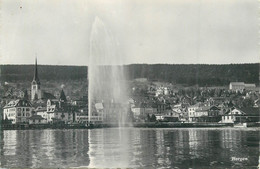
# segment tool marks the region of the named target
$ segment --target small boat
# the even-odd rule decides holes
[[[242,128],[246,128],[247,127],[247,123],[236,123],[238,124],[234,124],[234,127]]]

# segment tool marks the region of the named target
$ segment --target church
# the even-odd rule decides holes
[[[34,100],[42,99],[42,94],[40,81],[38,75],[37,61],[37,57],[35,61],[34,77],[32,82],[31,83],[31,101],[36,101]]]
[[[41,100],[43,100],[47,101],[49,99],[56,99],[56,98],[53,94],[46,92],[41,89],[41,85],[40,80],[38,75],[38,71],[37,58],[35,60],[34,75],[33,79],[31,83],[31,101],[33,102]]]

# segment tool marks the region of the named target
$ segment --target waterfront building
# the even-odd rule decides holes
[[[228,110],[227,111],[222,117],[221,123],[232,123],[249,122],[259,122],[260,120],[259,108],[252,107],[248,107],[240,108],[233,107]]]
[[[67,102],[65,94],[63,90],[63,88],[60,93],[60,98],[58,99],[48,99],[47,102],[47,108],[46,106],[47,114],[47,122],[49,123],[53,123],[61,121],[66,123],[70,122],[75,121],[75,115],[73,115],[72,105],[71,107]]]
[[[3,119],[6,120],[11,120],[12,122],[12,124],[23,123],[27,123],[29,122],[29,118],[32,116],[32,112],[33,108],[31,103],[27,100],[23,99],[16,99],[18,100],[13,100],[8,103],[8,104],[4,106],[3,115]]]
[[[162,112],[163,114],[166,109],[166,104],[162,102],[158,101],[156,104],[157,109],[157,113],[161,114]]]
[[[148,114],[151,115],[153,114],[157,114],[157,109],[156,105],[142,103],[138,103],[140,104],[137,104],[133,107],[131,107],[131,110],[133,113],[134,118],[138,120],[138,119],[142,119],[146,118]]]
[[[193,117],[195,117],[195,111],[201,106],[200,103],[198,103],[194,105],[188,107],[188,119],[191,123]]]
[[[172,122],[178,122],[179,121],[179,117],[173,115],[161,114],[155,114],[156,119],[157,121]]]
[[[246,118],[246,122],[258,122],[260,121],[260,117],[259,108],[253,107],[244,107],[240,109],[242,110],[241,111],[245,113]]]
[[[45,119],[47,122],[48,120],[47,121],[48,117],[47,108],[45,107],[37,107],[35,110],[35,115],[38,115]]]
[[[214,106],[203,106],[198,108],[197,108],[193,114],[194,115],[190,116],[190,121],[193,122],[219,122],[221,119],[221,117],[219,113],[220,113],[220,109],[218,107]]]
[[[29,119],[29,124],[46,124],[47,122],[47,120],[41,116],[39,115],[32,115]]]
[[[242,116],[244,121],[244,117],[245,113],[239,109],[235,107],[233,107],[229,109],[223,114],[225,115],[222,115],[222,118],[220,122],[223,123],[233,123],[237,121],[241,121],[242,120],[241,118]]]
[[[80,123],[86,123],[84,124],[88,123],[88,119],[89,121],[88,117],[88,113],[86,112],[77,112],[75,115],[75,122]]]

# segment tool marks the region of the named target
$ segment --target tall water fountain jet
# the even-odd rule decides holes
[[[89,84],[88,88],[89,102],[89,123],[116,123],[120,125],[125,122],[127,114],[128,109],[127,100],[127,94],[126,75],[125,71],[123,67],[124,60],[123,56],[118,55],[117,51],[117,43],[115,39],[110,31],[100,19],[96,17],[92,26],[91,34],[90,39],[90,55],[88,69],[88,76]]]

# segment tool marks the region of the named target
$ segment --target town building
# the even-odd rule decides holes
[[[156,114],[157,114],[157,109],[156,105],[142,103],[138,103],[140,104],[136,104],[133,108],[132,106],[131,110],[133,113],[134,118],[137,120],[145,119],[149,113],[149,115]]]
[[[29,122],[29,118],[32,116],[32,112],[33,108],[31,103],[27,100],[23,99],[16,99],[18,100],[13,100],[8,103],[8,104],[4,106],[3,115],[3,119],[6,120],[11,120],[12,122],[12,124],[23,123],[27,123]]]
[[[242,120],[241,117],[242,117],[246,114],[244,112],[239,109],[235,107],[233,107],[229,109],[223,114],[225,115],[222,115],[221,123],[233,123],[237,121],[241,121]]]
[[[245,90],[254,91],[256,89],[256,85],[254,84],[245,84]]]
[[[47,121],[45,122],[51,122],[47,120],[49,119],[48,118],[49,114],[47,112],[47,108],[45,107],[37,107],[35,110],[35,115],[39,115],[40,116],[44,119]]]
[[[188,119],[191,123],[193,117],[195,117],[195,113],[197,109],[201,106],[200,103],[198,103],[194,105],[188,107]]]
[[[220,123],[235,123],[252,122],[258,122],[260,121],[260,117],[259,110],[260,109],[252,107],[248,107],[240,108],[232,107],[223,115],[221,120]]]
[[[60,98],[58,99],[48,99],[46,108],[47,112],[42,114],[47,116],[47,122],[50,123],[62,122],[66,123],[73,122],[77,119],[75,119],[76,115],[75,114],[77,111],[75,107],[75,106],[68,104],[67,101],[63,88],[60,93]]]
[[[41,116],[39,115],[32,115],[29,119],[29,124],[47,124],[47,120]]]
[[[171,92],[169,88],[167,87],[161,87],[163,86],[159,87],[156,89],[155,96],[157,97],[161,95],[167,95],[171,94]]]
[[[229,86],[229,89],[233,91],[240,91],[240,92],[244,90],[254,90],[256,89],[256,85],[254,84],[247,84],[243,82],[231,82]]]
[[[218,107],[214,106],[203,106],[198,108],[194,111],[194,113],[189,116],[189,121],[192,122],[219,122],[221,119],[220,113],[219,115],[220,109]]]
[[[155,114],[156,119],[157,121],[170,122],[178,122],[179,120],[179,116],[176,114]]]

